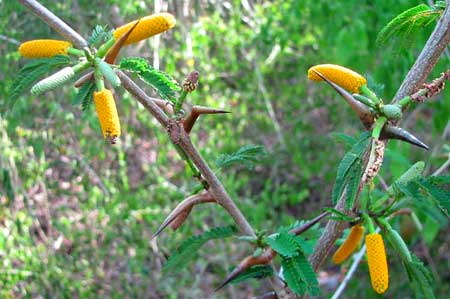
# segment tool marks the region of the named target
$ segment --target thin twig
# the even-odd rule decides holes
[[[0,35],[0,40],[3,40],[15,45],[20,45],[21,43],[17,40],[13,38],[3,35]]]

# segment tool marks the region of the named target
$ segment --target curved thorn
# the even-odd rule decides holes
[[[206,114],[217,114],[232,113],[229,111],[219,109],[202,106],[195,105],[192,107],[192,111],[199,114],[199,115]]]
[[[381,139],[395,139],[403,141],[417,146],[423,148],[427,150],[429,149],[429,146],[427,145],[412,134],[402,128],[389,125],[385,125],[381,133],[380,138]]]
[[[331,86],[332,86],[335,91],[340,94],[351,107],[353,110],[355,112],[366,129],[370,129],[375,120],[374,121],[374,117],[370,111],[369,107],[368,107],[357,100],[346,90],[328,79],[323,75],[315,70],[313,70],[315,73]]]
[[[270,263],[276,255],[277,253],[270,248],[264,251],[264,253],[259,256],[249,256],[239,263],[239,264],[227,277],[214,291],[215,293],[221,289],[238,276],[243,272],[253,266],[260,265],[264,265]]]
[[[105,62],[109,63],[110,64],[114,64],[115,61],[120,51],[128,37],[133,31],[139,23],[141,19],[139,19],[129,30],[116,41],[112,47],[108,52],[105,58]]]
[[[193,206],[197,204],[211,202],[216,202],[215,198],[208,192],[203,192],[205,193],[196,194],[186,198],[180,203],[177,206],[166,218],[155,233],[151,238],[152,240],[157,236],[168,226],[179,217],[182,213],[188,211],[186,210],[192,209]]]
[[[291,231],[290,229],[290,233],[297,235],[299,235],[311,228],[313,226],[321,220],[326,216],[330,214],[329,212],[324,212],[322,213],[313,219],[302,225],[294,228]]]
[[[205,114],[216,114],[231,113],[231,112],[223,110],[208,107],[200,106],[194,105],[196,106],[193,106],[191,111],[189,115],[182,121],[184,128],[185,131],[189,134],[191,131],[196,121],[200,115]]]
[[[171,221],[168,225],[171,229],[175,231],[176,230],[181,226],[190,214],[191,210],[192,212],[193,205],[191,205],[184,210],[175,217],[172,222]]]

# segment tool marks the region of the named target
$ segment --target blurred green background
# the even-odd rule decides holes
[[[195,183],[174,149],[164,131],[140,105],[121,89],[116,91],[123,134],[118,145],[112,146],[103,140],[94,107],[84,112],[70,101],[76,90],[68,86],[35,98],[27,94],[17,99],[14,107],[0,113],[0,298],[250,298],[269,289],[266,282],[256,282],[228,287],[217,293],[212,293],[231,267],[252,251],[247,244],[232,239],[208,244],[199,254],[199,258],[179,274],[163,276],[160,270],[168,254],[184,239],[214,226],[231,224],[232,220],[220,208],[210,205],[196,207],[193,214],[179,230],[164,232],[155,243],[149,239],[165,217],[192,189]],[[160,9],[176,15],[178,26],[161,36],[159,45],[156,38],[122,49],[121,56],[143,56],[180,81],[193,69],[200,71],[200,87],[189,99],[192,103],[230,110],[232,114],[202,117],[191,134],[197,147],[212,166],[219,155],[233,152],[248,144],[264,145],[269,155],[253,169],[237,167],[218,173],[229,192],[256,229],[272,232],[279,226],[314,217],[323,207],[331,205],[330,198],[336,168],[346,148],[331,133],[338,132],[356,136],[363,129],[348,107],[327,85],[308,82],[305,73],[310,66],[321,63],[341,64],[369,76],[385,86],[382,95],[387,100],[392,97],[423,46],[435,24],[422,29],[401,49],[396,42],[381,48],[375,45],[376,34],[389,20],[404,10],[423,2],[410,0],[342,1],[307,0],[260,1],[164,0]],[[427,173],[431,173],[446,161],[450,152],[449,143],[450,88],[439,96],[405,116],[402,126],[413,131],[432,148],[427,152],[396,141],[390,143],[381,175],[388,184],[416,161],[423,160],[427,163]],[[0,0],[0,102],[7,98],[15,74],[26,62],[17,52],[18,44],[27,40],[60,37],[16,1]],[[95,24],[108,24],[110,28],[154,12],[154,1],[68,0],[69,1],[40,1],[87,38]],[[418,212],[425,229],[418,233],[407,216],[393,224],[401,230],[410,247],[433,270],[437,298],[444,298],[450,293],[449,240],[447,218],[433,219]],[[411,298],[406,275],[397,257],[390,255],[391,284],[385,298]],[[375,298],[364,262],[342,298]],[[324,287],[322,298],[330,298],[341,270],[327,261],[320,274]],[[450,56],[443,56],[429,79],[448,69]]]

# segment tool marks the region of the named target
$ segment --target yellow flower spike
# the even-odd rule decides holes
[[[388,288],[389,280],[387,259],[383,240],[381,235],[377,233],[371,233],[366,236],[365,240],[367,252],[367,257],[370,276],[373,289],[379,294],[383,294]]]
[[[355,251],[359,244],[364,233],[364,227],[360,225],[356,225],[354,226],[353,226],[350,233],[345,241],[338,249],[333,256],[332,260],[336,264],[340,264],[343,262]]]
[[[113,96],[110,90],[106,89],[94,93],[94,101],[97,113],[103,134],[104,138],[108,138],[111,143],[114,144],[121,133],[120,130],[120,124],[118,114]]]
[[[338,65],[330,64],[322,64],[311,67],[308,71],[308,79],[315,81],[324,81],[313,71],[316,71],[320,73],[328,79],[338,85],[350,92],[355,93],[359,93],[361,86],[366,85],[368,81],[363,76],[352,70]]]
[[[158,13],[142,18],[136,27],[131,33],[127,39],[124,44],[126,45],[134,43],[146,39],[150,37],[161,33],[170,29],[174,27],[176,23],[174,16],[168,13]],[[137,21],[133,21],[129,23],[115,29],[113,34],[115,39],[117,40],[129,30]]]
[[[33,40],[25,42],[20,45],[18,50],[21,56],[28,58],[38,58],[51,57],[57,55],[67,55],[68,49],[73,45],[69,42],[60,40],[44,39],[39,40]]]

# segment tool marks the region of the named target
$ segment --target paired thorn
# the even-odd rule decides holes
[[[256,256],[249,256],[244,259],[240,263],[227,277],[214,291],[217,292],[242,273],[251,267],[258,265],[265,265],[270,263],[277,254],[275,251],[270,248],[264,251],[262,255]]]
[[[332,82],[320,73],[314,70],[315,73],[331,86],[343,97],[356,113],[363,124],[368,130],[372,129],[372,125],[374,124],[375,120],[373,115],[370,111],[369,107],[358,101],[347,91],[338,85]],[[429,147],[427,145],[412,134],[405,130],[401,128],[389,125],[385,125],[382,130],[380,137],[380,139],[397,139],[428,150]],[[448,74],[443,74],[441,80],[437,81],[440,85],[445,79]]]
[[[189,115],[182,121],[184,129],[188,134],[190,133],[195,123],[200,115],[205,114],[219,114],[230,113],[232,112],[228,111],[212,108],[201,106],[193,106],[191,111]]]
[[[428,148],[430,147],[420,140],[415,136],[409,132],[401,128],[390,125],[385,125],[381,133],[380,137],[381,141],[383,139],[395,139],[400,140],[425,149],[426,150],[430,149]]]
[[[339,94],[343,97],[346,102],[350,105],[354,112],[355,112],[366,129],[370,129],[373,124],[375,120],[373,115],[368,107],[357,100],[353,97],[351,93],[346,90],[333,82],[317,71],[313,70],[314,72],[326,82]]]
[[[186,198],[180,203],[177,206],[166,218],[152,237],[153,240],[156,237],[168,226],[174,230],[178,229],[182,225],[189,215],[193,207],[198,204],[207,203],[214,203],[218,201],[213,197],[211,193],[207,192],[202,192],[204,193],[196,194]]]

